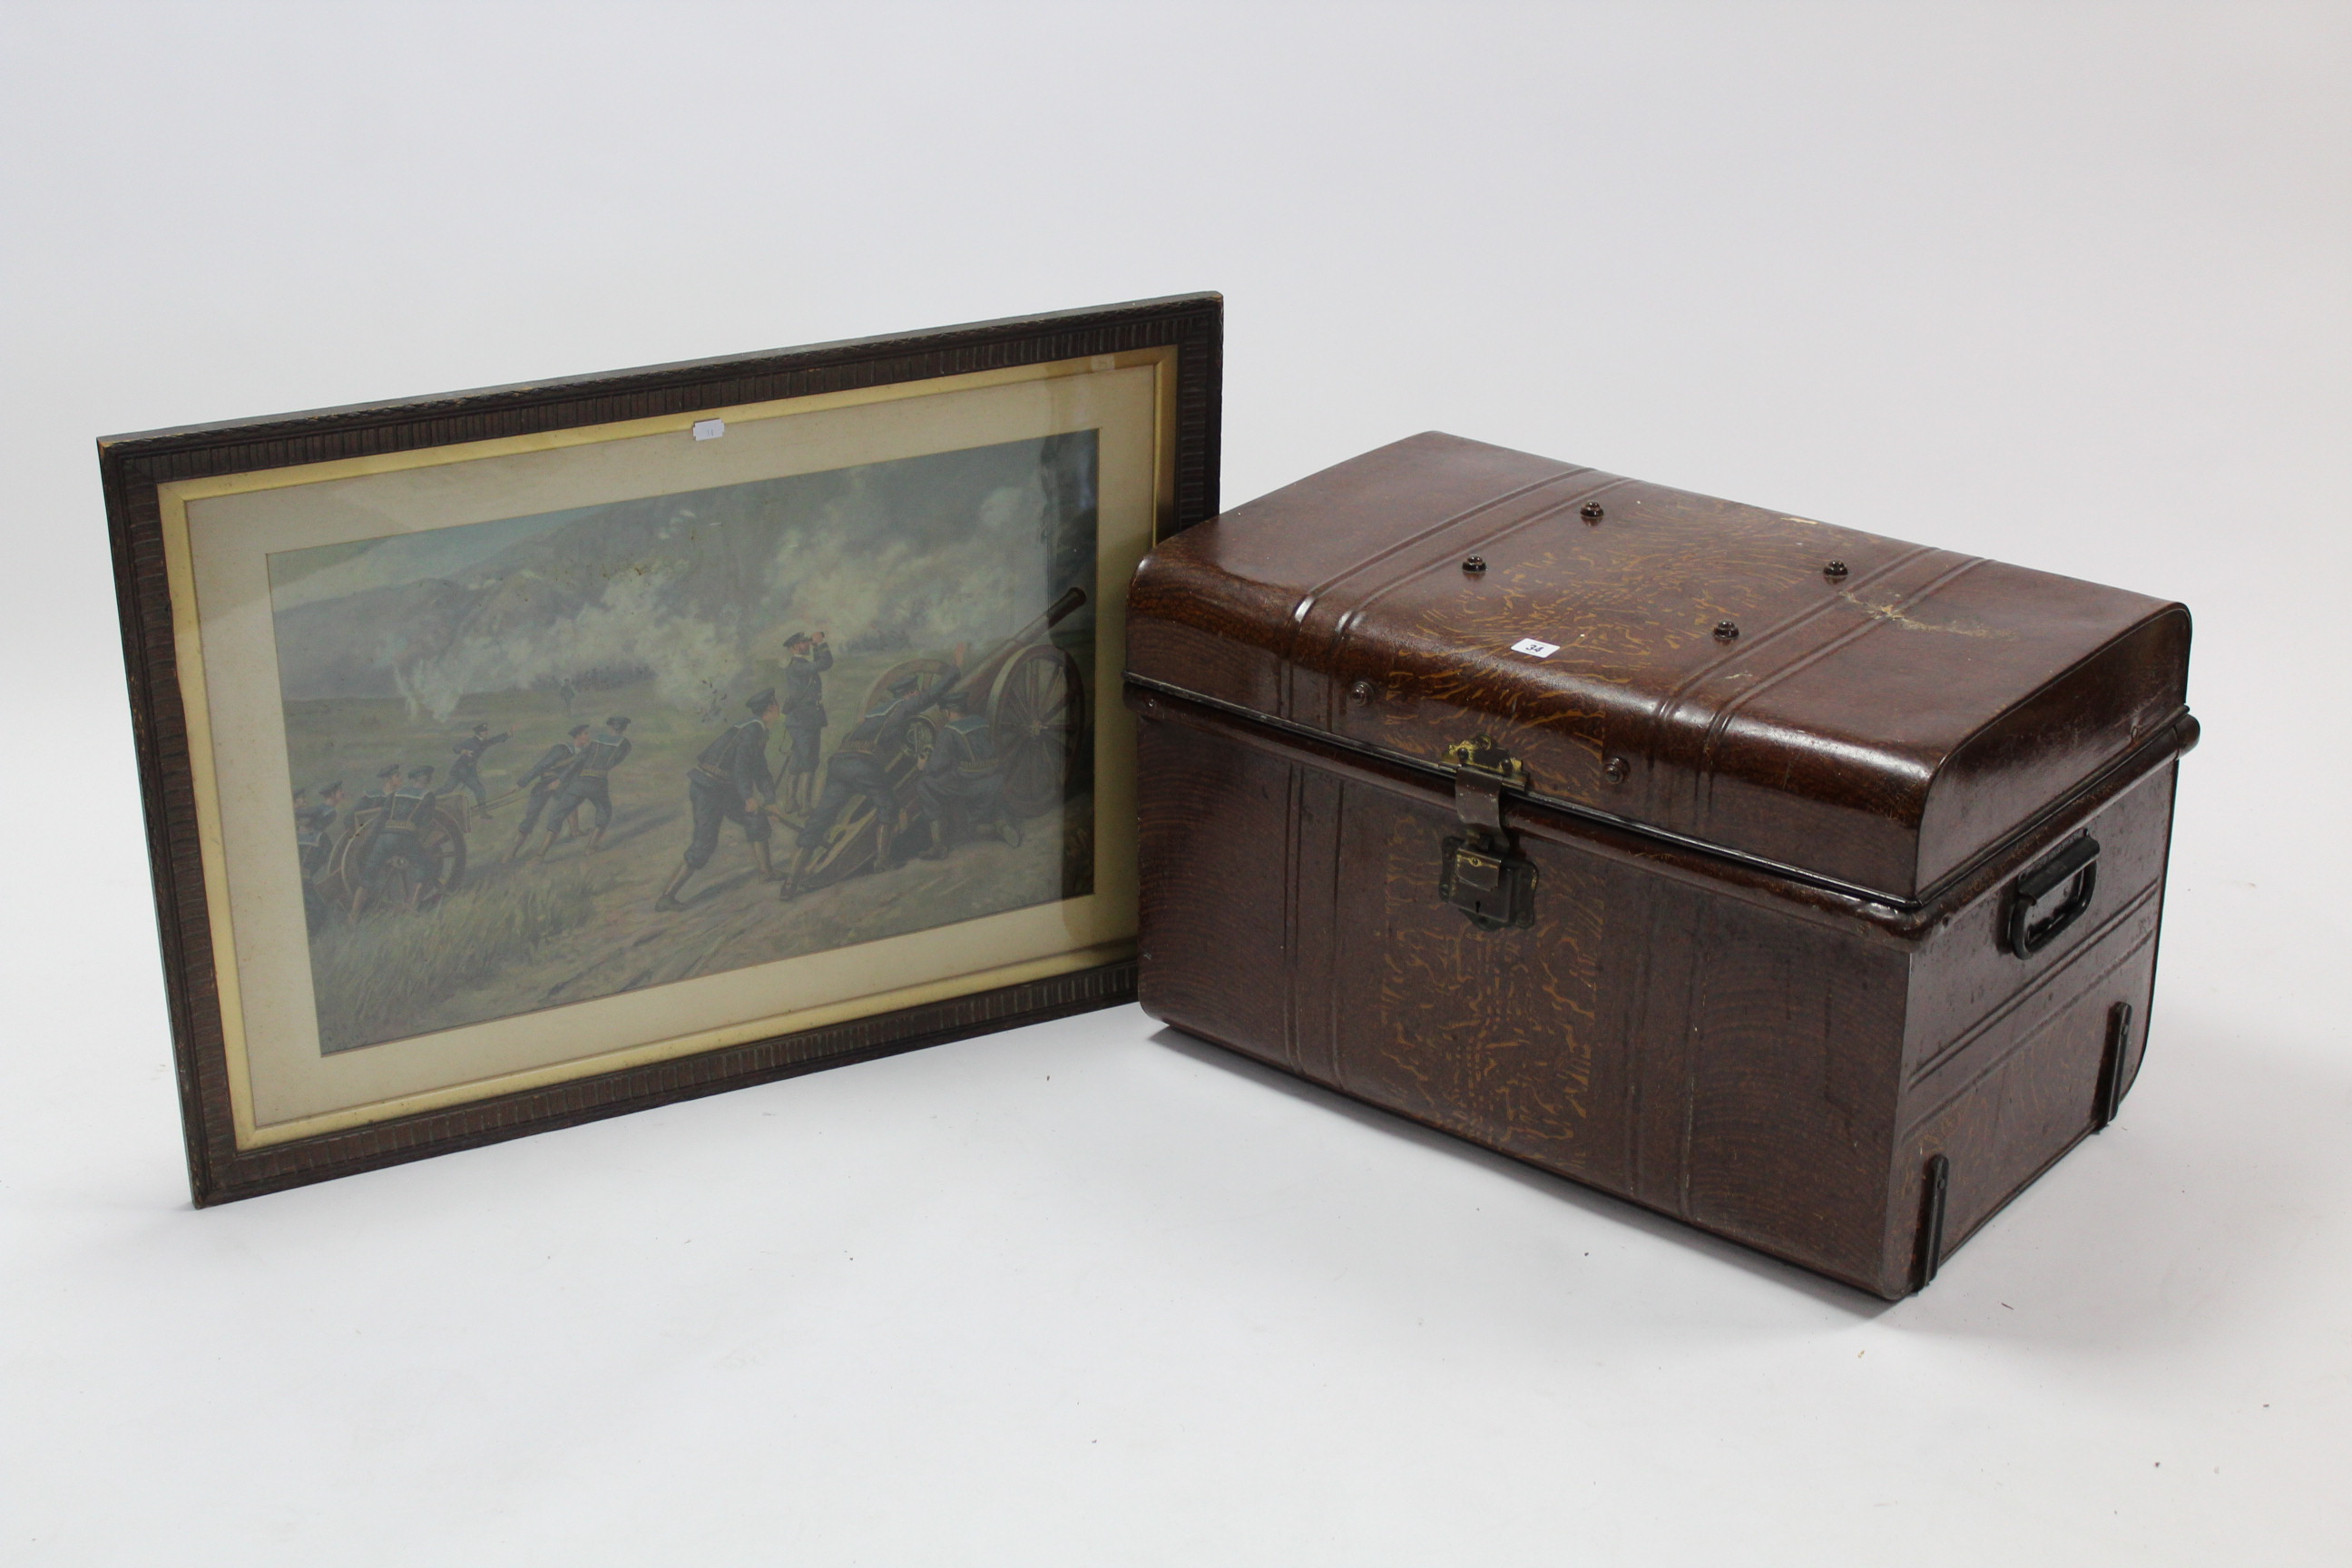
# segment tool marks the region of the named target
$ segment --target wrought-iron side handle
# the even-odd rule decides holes
[[[2011,892],[2004,934],[2006,948],[2022,960],[2043,948],[2086,912],[2095,897],[2100,845],[2086,835],[2078,837],[2017,879]],[[2036,911],[2045,899],[2063,887],[2067,890],[2058,906],[2037,919]]]

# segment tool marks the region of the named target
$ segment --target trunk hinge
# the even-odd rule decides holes
[[[1502,792],[1527,789],[1526,767],[1489,737],[1482,735],[1449,747],[1445,758],[1454,768],[1454,809],[1465,834],[1444,839],[1438,893],[1484,931],[1532,925],[1536,868],[1515,851],[1502,821]]]

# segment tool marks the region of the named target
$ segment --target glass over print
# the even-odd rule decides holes
[[[348,1050],[1076,897],[1091,892],[1097,434],[1090,431],[273,553],[268,566],[320,1051]]]

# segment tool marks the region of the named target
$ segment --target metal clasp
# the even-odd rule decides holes
[[[1515,852],[1502,821],[1502,791],[1527,788],[1527,769],[1490,737],[1482,735],[1449,747],[1445,757],[1455,768],[1454,807],[1465,833],[1444,841],[1438,891],[1441,896],[1485,931],[1533,925],[1534,863]]]
[[[1481,735],[1449,746],[1445,754],[1446,761],[1459,770],[1466,770],[1491,776],[1503,786],[1523,790],[1527,789],[1528,778],[1526,767],[1490,736]]]

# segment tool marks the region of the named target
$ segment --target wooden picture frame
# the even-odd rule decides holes
[[[1216,511],[1223,301],[1208,293],[99,441],[194,1201],[204,1205],[1133,999],[1133,738],[1117,698],[1124,580],[1144,548]],[[828,613],[841,669],[813,708],[809,671]],[[495,865],[507,801],[545,808]],[[289,819],[287,788],[343,792]],[[658,842],[672,864],[657,902],[646,871]]]

